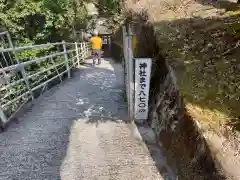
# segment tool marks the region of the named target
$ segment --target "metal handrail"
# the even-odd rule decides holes
[[[12,48],[5,48],[7,49],[0,48],[0,55],[4,56],[4,53],[10,52],[14,54],[15,58],[18,58],[16,52],[44,47],[54,46],[58,45],[62,45],[63,51],[50,54],[23,62],[21,62],[17,59],[17,64],[13,64],[5,67],[0,67],[0,75],[6,75],[8,72],[17,79],[13,80],[6,79],[6,83],[1,86],[0,83],[0,124],[5,125],[14,114],[30,99],[34,99],[34,94],[32,93],[43,86],[43,90],[47,84],[55,79],[59,78],[62,82],[62,75],[66,73],[70,79],[70,70],[80,64],[80,61],[83,61],[86,57],[88,53],[89,46],[89,42],[72,43],[63,41],[63,42],[35,45],[29,46],[17,47],[9,46]],[[28,66],[37,63],[44,62],[46,61],[49,66],[43,69],[42,68],[38,70],[33,73],[27,73]],[[14,103],[18,104],[17,109],[12,112],[6,114],[9,108],[12,109]],[[17,90],[15,86],[19,86],[20,84],[24,86]],[[38,80],[34,81],[33,77],[37,77],[39,76]],[[1,35],[8,34],[8,32],[4,32],[0,34]],[[51,74],[43,75],[49,72]],[[20,73],[20,76],[15,76]],[[71,49],[67,49],[68,46]],[[45,76],[48,77],[45,80]],[[3,97],[1,95],[3,91]],[[71,58],[68,57],[71,56]]]
[[[9,32],[7,31],[3,31],[5,32],[0,32],[0,37],[1,35],[5,35]]]
[[[25,50],[32,49],[40,47],[46,47],[50,46],[63,45],[63,42],[57,42],[55,43],[42,44],[36,45],[25,46],[10,48],[5,48],[5,49],[0,47],[0,52],[9,52],[16,51],[14,52]],[[75,45],[75,43],[65,42],[66,45]],[[82,43],[76,43],[79,45]],[[85,42],[83,43],[87,43],[89,42]]]
[[[13,65],[6,67],[0,69],[0,71],[12,71],[16,69],[20,69],[30,64],[40,62],[49,58],[51,58],[61,55],[65,54],[65,52],[59,52],[61,53],[57,53],[53,54],[38,58],[28,61]]]
[[[14,52],[25,50],[32,49],[40,47],[45,47],[52,46],[61,45],[64,43],[60,42],[55,43],[44,44],[36,45],[24,46],[20,47],[8,48],[6,49],[0,48],[0,52],[9,52],[16,51]]]

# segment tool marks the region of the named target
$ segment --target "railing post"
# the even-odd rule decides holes
[[[88,52],[89,48],[88,47],[88,43],[85,43],[86,56],[88,56]]]
[[[86,55],[88,55],[89,51],[88,43],[86,43]]]
[[[26,75],[25,68],[23,67],[25,66],[21,67],[21,73],[23,77],[26,84],[28,90],[31,94],[32,100],[34,99],[34,96],[29,84],[28,79]],[[7,32],[7,38],[9,42],[10,47],[13,49],[13,53],[18,64],[20,64],[18,57],[16,54],[16,52],[11,39],[9,32]]]
[[[7,31],[6,35],[9,43],[9,47],[12,48],[13,48],[13,46],[11,38],[9,32]]]
[[[82,62],[84,60],[83,57],[83,46],[81,41],[80,46],[80,55]]]
[[[78,46],[77,42],[75,42],[75,46],[76,50],[77,62],[79,68],[80,65],[80,60],[79,55]]]
[[[86,43],[84,43],[84,49],[83,47],[84,51],[84,56],[85,58],[87,53],[86,50]]]
[[[63,47],[64,53],[65,62],[68,74],[68,78],[72,77],[70,75],[70,71],[68,58],[67,53],[66,45],[65,41],[61,42],[63,43]]]
[[[2,124],[5,124],[7,122],[7,118],[1,106],[0,107],[0,119],[2,122]]]
[[[81,43],[81,49],[82,59],[84,62],[85,59],[85,55],[86,57],[85,52],[84,44],[86,43]]]
[[[34,98],[33,93],[30,87],[28,79],[26,75],[26,72],[24,66],[21,68],[21,73],[23,77],[27,87],[32,96],[32,101]]]

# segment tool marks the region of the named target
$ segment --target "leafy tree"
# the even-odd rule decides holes
[[[73,39],[72,35],[72,31],[78,28],[83,28],[86,26],[87,18],[87,13],[83,5],[83,1],[73,0],[75,1],[69,0],[20,0],[18,1],[0,0],[0,25],[3,30],[8,30],[12,35],[16,44],[20,45],[25,44],[29,44],[52,42],[64,40],[69,40]]]
[[[100,10],[101,11],[112,14],[120,13],[121,9],[121,2],[123,1],[119,0],[98,0],[97,3]]]

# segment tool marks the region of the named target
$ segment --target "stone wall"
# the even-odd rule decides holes
[[[177,174],[180,178],[197,180],[198,179],[222,179],[223,177],[219,175],[219,173],[216,168],[216,163],[213,159],[210,151],[207,144],[200,131],[194,122],[185,110],[183,101],[180,95],[176,82],[177,80],[171,67],[167,66],[169,70],[162,84],[158,84],[159,88],[155,90],[152,94],[151,99],[149,103],[149,117],[148,122],[154,130],[157,136],[158,141],[160,145],[164,150],[168,160],[172,165],[176,167]]]
[[[148,122],[152,127],[155,131],[158,135],[160,132],[169,128],[173,131],[175,131],[175,130],[180,118],[182,118],[183,114],[183,106],[178,90],[176,83],[176,79],[173,72],[172,67],[168,66],[169,70],[162,84],[159,84],[159,88],[153,90],[150,102],[149,103],[149,118]]]
[[[168,63],[164,56],[160,54],[160,48],[157,42],[153,27],[145,18],[141,19],[141,16],[135,16],[135,20],[133,17],[130,21],[134,21],[136,29],[137,43],[136,57],[148,57],[152,58],[153,62],[150,86],[149,116],[148,123],[154,130],[157,136],[157,140],[162,148],[163,148],[170,164],[176,167],[176,170],[179,178],[184,180],[191,179],[197,180],[208,179],[223,179],[216,167],[217,167],[217,162],[213,159],[207,144],[198,127],[185,109],[183,100],[181,97],[177,83],[177,79],[174,73],[174,71]]]

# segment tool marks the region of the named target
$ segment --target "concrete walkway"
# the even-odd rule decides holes
[[[124,103],[124,93],[123,70],[121,64],[115,64],[111,61],[103,61],[102,65],[94,67],[87,65],[80,68],[80,71],[75,73],[72,78],[53,88],[35,101],[33,106],[29,109],[23,115],[19,117],[19,124],[12,123],[5,133],[0,134],[0,179],[3,180],[156,180],[167,179],[168,170],[166,170],[165,177],[161,176],[146,145],[142,140],[137,127],[133,124],[128,122],[126,101]],[[160,154],[161,167],[168,169]]]

